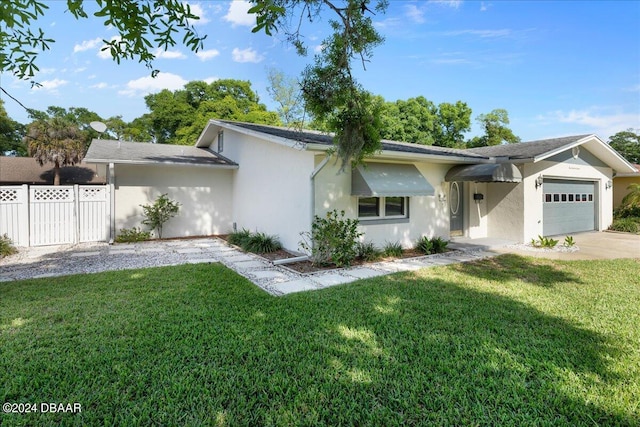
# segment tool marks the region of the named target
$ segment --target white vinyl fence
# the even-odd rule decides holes
[[[85,185],[63,186],[0,186],[0,235],[7,234],[17,246],[37,246],[86,242],[105,241],[109,239],[109,186],[89,186]]]

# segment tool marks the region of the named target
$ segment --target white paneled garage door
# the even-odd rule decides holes
[[[567,180],[545,179],[543,186],[543,236],[548,236],[595,230],[597,222],[596,217],[597,196],[595,190],[595,181],[577,181]]]

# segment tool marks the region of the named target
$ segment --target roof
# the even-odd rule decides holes
[[[102,140],[94,139],[91,144],[85,156],[85,162],[98,163],[139,164],[163,164],[220,167],[237,167],[236,163],[208,149],[188,146],[119,141],[113,140]]]
[[[212,143],[217,132],[209,131],[209,127],[222,127],[236,130],[248,134],[258,134],[262,136],[267,135],[273,137],[272,140],[291,146],[301,146],[308,149],[312,146],[327,149],[333,146],[333,135],[328,133],[310,130],[302,130],[273,126],[241,122],[237,122],[222,120],[211,120],[198,139],[196,146],[205,147]],[[423,155],[441,157],[453,157],[462,160],[479,162],[490,160],[487,156],[465,150],[400,142],[387,140],[382,140],[382,152],[390,152]]]
[[[28,157],[16,157],[0,156],[0,184],[11,185],[30,184],[45,185],[49,185],[53,184],[54,176],[54,166],[50,162],[41,166],[34,158]],[[62,185],[77,184],[104,184],[106,181],[105,172],[100,173],[100,167],[97,165],[92,165],[82,162],[78,165],[74,166],[63,166],[60,170],[60,182]]]
[[[511,144],[506,144],[468,149],[467,151],[491,157],[509,157],[509,159],[531,159],[566,146],[569,146],[591,135],[589,134],[533,141]]]

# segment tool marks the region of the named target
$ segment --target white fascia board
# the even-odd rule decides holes
[[[225,129],[231,130],[245,135],[252,136],[267,141],[299,150],[305,150],[307,147],[307,143],[302,142],[276,136],[244,128],[245,127],[236,126],[232,124],[219,122],[215,120],[210,120],[210,123]]]
[[[488,158],[480,158],[453,156],[445,154],[430,154],[403,152],[387,150],[383,150],[367,158],[367,160],[382,160],[386,159],[391,160],[401,160],[410,162],[421,161],[429,161],[439,163],[460,163],[464,164],[471,163],[495,163],[494,159]],[[334,147],[321,144],[307,143],[307,150],[325,152]]]
[[[205,127],[197,139],[195,145],[196,147],[201,148],[210,147],[217,134],[219,126],[214,120],[210,120]]]
[[[84,161],[88,163],[105,164],[111,164],[142,165],[155,165],[178,166],[199,167],[208,168],[231,169],[236,169],[240,166],[236,165],[203,164],[201,163],[187,163],[164,161],[145,161],[133,160],[111,159],[84,159]]]

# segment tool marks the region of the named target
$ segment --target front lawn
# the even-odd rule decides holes
[[[223,266],[202,264],[0,283],[0,394],[4,403],[81,403],[80,414],[0,414],[0,425],[316,425],[511,425],[515,426],[564,425],[640,425],[640,260],[561,262],[507,255],[497,258],[376,278],[320,291],[272,297]]]

